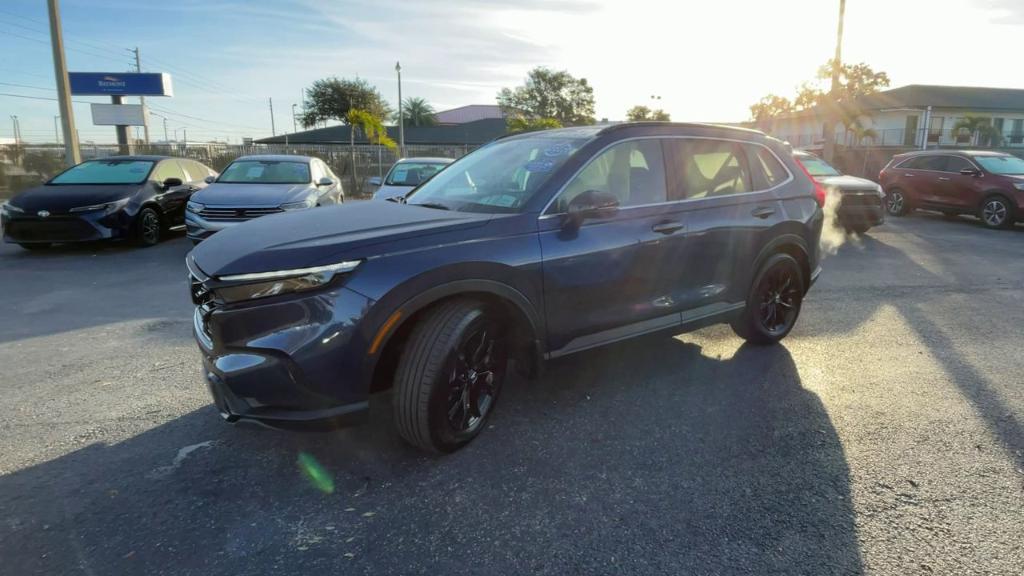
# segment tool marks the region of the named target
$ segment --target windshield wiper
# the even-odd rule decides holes
[[[443,204],[430,202],[411,204],[413,205],[444,210],[451,210],[451,207]]]

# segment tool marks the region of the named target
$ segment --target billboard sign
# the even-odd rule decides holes
[[[151,96],[173,96],[170,74],[160,73],[108,73],[70,72],[68,76],[72,95]]]
[[[136,126],[145,125],[148,114],[148,110],[144,106],[135,104],[106,104],[92,103],[91,106],[93,125]]]

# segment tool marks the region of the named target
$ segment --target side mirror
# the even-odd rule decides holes
[[[569,204],[565,222],[568,227],[579,227],[586,219],[604,219],[615,215],[619,208],[619,201],[616,196],[608,192],[593,190],[588,190],[573,198]]]
[[[216,180],[216,176],[210,175],[203,179],[205,183],[210,184],[214,183]]]
[[[370,186],[374,186],[379,187],[382,185],[382,180],[380,176],[373,176],[368,179],[368,183]]]
[[[166,179],[161,183],[161,187],[166,190],[176,187],[182,186],[183,182],[180,178],[172,177]]]
[[[327,177],[321,177],[317,183],[317,187],[327,187],[331,186],[335,183],[331,178]]]
[[[977,169],[971,168],[964,168],[960,170],[960,175],[971,176],[979,176],[982,174]]]

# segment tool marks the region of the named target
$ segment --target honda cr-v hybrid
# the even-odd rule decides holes
[[[896,155],[880,173],[879,179],[887,195],[886,207],[889,213],[895,216],[902,216],[917,208],[940,211],[951,216],[962,214],[977,215],[985,226],[992,228],[1008,228],[1017,220],[1024,218],[1024,159],[1009,154],[991,151],[929,150]]]
[[[638,123],[601,127],[568,128],[502,138],[458,160],[401,202],[363,202],[259,219],[214,235],[186,257],[195,305],[194,328],[212,398],[227,421],[252,420],[278,427],[348,423],[366,414],[371,393],[392,390],[397,429],[410,443],[429,450],[451,451],[467,443],[486,426],[511,364],[527,375],[536,374],[546,360],[654,331],[675,333],[727,321],[741,337],[758,344],[773,344],[787,335],[799,316],[802,298],[817,276],[823,196],[783,143],[754,131],[704,125]]]

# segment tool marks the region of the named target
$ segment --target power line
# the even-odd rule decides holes
[[[50,91],[54,91],[55,89],[51,87],[44,87],[13,83],[1,82],[0,81],[0,85],[16,87],[33,89]]]

